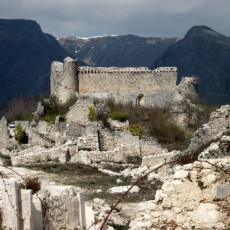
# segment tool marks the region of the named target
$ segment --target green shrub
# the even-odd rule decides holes
[[[46,123],[47,121],[49,125],[51,125],[55,123],[55,119],[57,115],[58,114],[46,114],[42,117],[44,121],[45,119]]]
[[[24,130],[23,130],[21,125],[19,122],[16,126],[15,131],[15,140],[20,144],[24,144],[28,143],[28,136]]]
[[[141,139],[143,136],[143,132],[140,126],[138,125],[140,124],[132,124],[129,129],[129,131],[130,131],[132,135],[137,136],[139,136]]]
[[[95,121],[96,120],[96,116],[94,106],[91,106],[87,109],[89,109],[88,116],[89,121]]]
[[[129,116],[127,112],[112,112],[114,113],[110,113],[109,117],[113,120],[117,120],[121,122],[124,122],[128,120]]]

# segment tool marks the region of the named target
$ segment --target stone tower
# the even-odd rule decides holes
[[[68,57],[64,59],[64,63],[58,62],[56,61],[52,63],[51,68],[51,79],[50,77],[51,83],[50,81],[51,89],[51,95],[55,95],[61,103],[65,103],[67,100],[73,96],[76,96],[77,90],[78,92],[77,70],[77,61],[69,57]]]

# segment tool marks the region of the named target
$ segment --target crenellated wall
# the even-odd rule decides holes
[[[150,70],[144,67],[136,68],[99,67],[81,67],[77,68],[77,62],[70,58],[66,58],[63,64],[59,62],[55,62],[52,64],[51,77],[51,93],[57,96],[61,102],[65,102],[71,96],[75,94],[79,96],[87,96],[100,98],[113,97],[118,101],[125,102],[131,101],[135,104],[140,105],[147,105],[145,106],[158,105],[163,106],[171,102],[175,96],[176,89],[177,71],[177,67],[161,67],[154,70]]]

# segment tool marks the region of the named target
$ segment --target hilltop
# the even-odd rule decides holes
[[[230,94],[230,38],[219,33],[206,26],[193,26],[187,33],[184,38],[179,41],[168,48],[161,57],[154,61],[151,67],[154,69],[159,66],[169,66],[173,65],[178,67],[178,83],[182,76],[195,76],[199,78],[199,85],[198,92],[201,99],[210,104],[229,104]]]
[[[49,86],[50,66],[52,61],[57,60],[61,60],[70,54],[65,49],[61,47],[55,38],[49,34],[43,33],[37,22],[30,20],[8,20],[0,19],[0,81],[1,89],[0,94],[1,104],[12,98],[22,96],[32,96],[44,94],[49,92]]]

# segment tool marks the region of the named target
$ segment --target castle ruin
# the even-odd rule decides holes
[[[178,95],[176,92],[177,68],[175,67],[162,67],[152,70],[144,67],[134,68],[101,67],[91,67],[87,66],[81,67],[77,67],[77,61],[68,57],[62,63],[56,61],[52,63],[51,70],[51,94],[56,96],[62,104],[65,102],[72,96],[98,98],[113,98],[117,101],[122,103],[131,102],[136,105],[155,106],[165,106],[170,104],[175,101]]]

